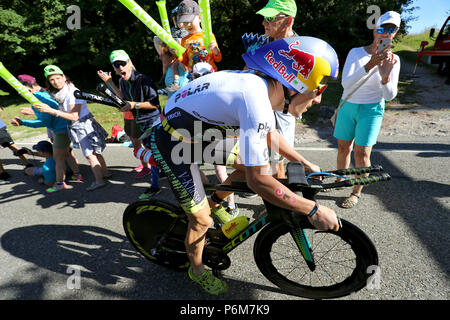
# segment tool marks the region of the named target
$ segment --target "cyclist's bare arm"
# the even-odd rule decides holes
[[[307,160],[294,149],[277,130],[272,130],[274,131],[269,132],[267,136],[267,142],[269,147],[273,150],[277,151],[281,155],[290,161],[301,162],[304,166],[307,171],[312,172],[320,172],[320,167],[311,162]]]
[[[246,178],[248,187],[261,196],[262,198],[271,203],[282,208],[301,213],[307,215],[313,210],[316,204],[312,201],[304,198],[294,193],[271,175],[265,174],[268,170],[268,165],[263,166],[256,166],[246,167]],[[320,205],[316,213],[310,218],[310,222],[317,228],[321,230],[327,230],[329,229],[337,231],[339,227],[338,221],[335,212],[331,209],[324,206]]]

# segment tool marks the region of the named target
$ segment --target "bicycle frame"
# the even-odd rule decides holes
[[[271,218],[268,213],[267,213],[255,220],[244,230],[221,247],[224,254],[227,254],[233,250],[274,220],[275,221],[282,219],[289,225],[291,225],[292,229],[291,234],[300,252],[311,270],[315,268],[314,260],[310,245],[306,235],[303,230],[296,221],[303,218],[299,213],[294,212],[275,206],[264,200],[264,203],[267,211],[271,213]],[[204,189],[215,190],[222,190],[238,192],[246,192],[251,191],[247,188],[239,188],[231,186],[219,185],[211,185],[207,184]],[[297,217],[293,219],[289,219],[293,216]],[[288,223],[287,219],[292,221]]]

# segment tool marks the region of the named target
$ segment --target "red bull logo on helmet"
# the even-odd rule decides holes
[[[278,53],[288,59],[293,60],[292,67],[295,70],[306,80],[308,80],[308,78],[314,68],[315,62],[315,57],[311,54],[296,48],[300,45],[300,41],[299,40],[289,45],[289,51],[283,50],[279,50]]]
[[[286,66],[285,66],[281,60],[280,61],[276,61],[274,57],[274,53],[272,50],[268,51],[264,57],[269,64],[289,83],[297,76],[293,73],[289,73]]]

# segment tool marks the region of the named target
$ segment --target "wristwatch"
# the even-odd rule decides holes
[[[140,109],[140,103],[136,103],[135,105],[135,109]]]

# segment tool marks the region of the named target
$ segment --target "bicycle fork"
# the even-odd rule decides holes
[[[314,271],[316,267],[313,251],[309,241],[306,234],[303,229],[300,225],[300,220],[301,218],[297,212],[290,212],[285,219],[288,224],[291,228],[290,233],[296,245],[304,259],[310,270]]]

